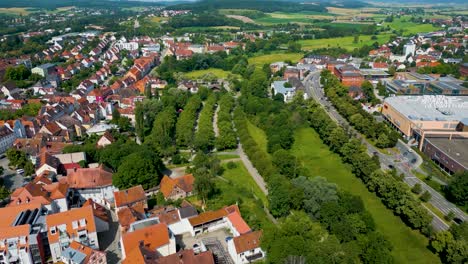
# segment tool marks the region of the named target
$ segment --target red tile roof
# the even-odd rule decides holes
[[[228,218],[229,220],[237,231],[241,234],[245,234],[250,232],[251,230],[247,223],[244,220],[238,212],[234,212],[230,214],[229,213]]]
[[[263,231],[256,231],[251,233],[240,235],[242,236],[234,237],[233,240],[237,254],[255,249],[256,248],[260,247],[262,232]]]
[[[134,249],[139,247],[141,240],[145,247],[155,250],[162,246],[169,244],[169,233],[168,228],[166,224],[161,223],[153,225],[131,232],[124,234],[122,238],[124,248],[127,255]]]
[[[85,168],[77,169],[76,171],[72,171],[66,178],[67,183],[69,184],[70,188],[96,188],[108,186],[112,185],[112,173],[102,165],[98,166],[100,167],[94,168]]]
[[[192,192],[193,188],[194,178],[192,174],[188,174],[174,179],[165,175],[161,181],[160,186],[160,190],[163,194],[165,198],[168,198],[175,187],[177,187],[181,189],[186,192]]]
[[[144,190],[142,186],[138,185],[125,190],[117,191],[119,192],[114,192],[114,195],[116,207],[120,207],[135,203],[137,202],[146,200],[146,195]]]

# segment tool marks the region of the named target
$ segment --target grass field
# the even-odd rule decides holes
[[[274,62],[289,60],[290,60],[294,63],[299,61],[303,56],[303,54],[301,53],[276,53],[274,54],[262,55],[249,58],[248,60],[249,64],[255,64],[259,67],[261,67],[265,64],[270,64]]]
[[[232,74],[231,72],[222,70],[223,69],[210,68],[209,69],[203,70],[199,70],[186,73],[184,76],[191,79],[197,79],[201,78],[205,75],[210,73],[215,75],[218,78],[224,79],[228,78],[229,75]]]
[[[305,40],[300,40],[299,42],[302,46],[302,50],[309,50],[321,48],[334,47],[339,47],[344,48],[350,50],[361,47],[364,45],[370,45],[376,41],[380,44],[386,43],[389,39],[390,35],[386,34],[382,34],[380,35],[376,35],[377,39],[372,41],[371,36],[363,35],[359,36],[359,43],[353,43],[355,37],[351,36],[334,38],[321,39]]]
[[[268,219],[263,207],[267,205],[267,198],[256,184],[244,166],[242,162],[235,162],[237,168],[231,169],[227,168],[226,164],[222,164],[225,170],[221,177],[216,178],[216,186],[219,191],[213,198],[209,200],[207,204],[209,209],[217,209],[224,206],[238,203],[242,215],[251,228],[255,229],[259,228],[263,229],[273,225],[271,221]]]
[[[267,139],[266,135],[264,131],[253,124],[249,121],[247,121],[247,128],[249,133],[257,144],[261,150],[265,151],[267,154]]]
[[[169,19],[165,17],[160,17],[152,16],[154,17],[150,17],[149,20],[154,23],[161,23],[162,21],[166,21]]]
[[[339,157],[330,151],[327,146],[323,144],[318,135],[312,128],[304,128],[296,132],[295,142],[292,151],[308,170],[311,176],[321,176],[326,178],[330,181],[338,184],[339,188],[361,197],[367,210],[371,213],[375,222],[377,230],[386,236],[393,245],[393,254],[395,263],[440,263],[439,259],[426,248],[428,244],[428,240],[417,231],[412,230],[403,223],[400,218],[396,216],[381,203],[380,199],[368,191],[364,184],[350,172],[350,168],[342,163]]]
[[[422,24],[414,23],[409,21],[410,17],[408,16],[403,16],[400,18],[395,18],[393,22],[389,23],[384,23],[384,25],[382,26],[390,25],[391,28],[397,30],[403,30],[403,34],[406,35],[412,35],[417,33],[421,33],[435,31],[440,29],[442,28],[435,27],[431,24]]]

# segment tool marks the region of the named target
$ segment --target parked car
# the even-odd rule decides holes
[[[24,173],[24,169],[18,169],[15,171],[19,174],[23,174]]]

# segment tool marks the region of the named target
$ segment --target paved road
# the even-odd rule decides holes
[[[327,100],[320,83],[320,72],[315,72],[310,74],[305,78],[304,83],[308,96],[313,98],[322,105],[332,119],[344,127],[348,129],[359,138],[360,138],[365,145],[369,155],[374,155],[374,153],[378,153],[382,169],[389,169],[390,165],[396,169],[398,173],[402,173],[405,175],[404,182],[410,186],[414,186],[414,184],[419,183],[424,191],[428,191],[432,196],[429,203],[446,215],[451,211],[455,213],[456,217],[464,220],[464,221],[468,220],[467,215],[461,210],[453,204],[446,200],[443,196],[414,175],[410,170],[414,168],[410,160],[405,160],[398,162],[394,162],[400,158],[396,155],[387,155],[382,153],[376,148],[365,140],[357,131],[353,129],[343,117],[339,114],[331,103]],[[433,217],[433,225],[436,230],[446,230],[450,227],[438,217]],[[434,214],[429,210],[432,215]]]

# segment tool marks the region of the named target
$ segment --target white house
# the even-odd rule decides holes
[[[261,249],[260,244],[262,233],[261,231],[256,231],[241,235],[228,240],[228,251],[235,264],[245,264],[260,260],[265,258],[265,252]]]

